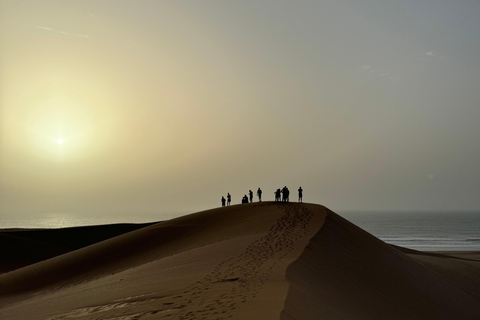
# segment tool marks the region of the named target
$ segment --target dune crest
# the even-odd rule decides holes
[[[287,266],[299,256],[312,236],[321,228],[327,211],[324,207],[295,204],[269,203],[265,202],[221,208],[198,213],[164,222],[134,231],[0,276],[0,303],[4,305],[0,312],[15,320],[26,317],[24,305],[36,305],[35,314],[27,314],[32,319],[49,319],[109,317],[113,319],[137,319],[154,316],[160,318],[167,316],[179,319],[218,318],[229,317],[258,319],[279,318],[288,289],[285,274]],[[47,304],[53,300],[57,306],[53,311]],[[256,310],[256,316],[251,317],[252,310]]]
[[[322,206],[309,204],[262,202],[209,210],[152,225],[34,264],[0,275],[0,319],[40,319],[44,320],[81,319],[300,319],[480,319],[475,285],[464,285],[470,277],[480,276],[480,263],[474,259],[461,261],[468,264],[470,273],[459,278],[453,277],[453,270],[443,276],[432,268],[432,260],[421,264],[402,251],[384,243]]]

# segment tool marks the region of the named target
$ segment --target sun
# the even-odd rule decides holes
[[[62,138],[58,138],[57,140],[57,144],[63,144],[63,139]]]

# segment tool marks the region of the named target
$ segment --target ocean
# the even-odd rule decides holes
[[[364,212],[345,212],[340,215],[380,239],[388,243],[420,251],[480,251],[480,212]],[[33,215],[29,217],[9,216],[0,216],[0,229],[15,228],[57,228],[118,223],[143,223],[167,220],[180,215],[170,214],[143,214],[121,215],[82,214],[52,213],[51,214]]]
[[[388,243],[416,250],[425,251],[480,251],[480,212],[375,212],[350,212],[340,214],[345,218],[380,239]]]

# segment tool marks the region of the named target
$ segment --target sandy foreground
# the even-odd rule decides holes
[[[138,225],[119,225],[29,233],[0,231],[0,251],[3,255],[0,266],[0,320],[49,319],[114,319],[118,320],[149,319],[441,319],[480,319],[480,252],[464,252],[424,253],[388,245],[352,224],[323,206],[310,204],[264,202],[214,209],[154,224]]]

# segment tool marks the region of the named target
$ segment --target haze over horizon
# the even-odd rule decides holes
[[[211,1],[48,1],[0,0],[0,214],[64,212],[134,213],[193,212],[219,206],[221,196],[231,192],[235,205],[247,191],[262,188],[265,200],[273,200],[273,190],[288,185],[296,202],[296,190],[302,185],[305,202],[319,203],[337,211],[355,210],[480,210],[480,89],[480,3],[475,1],[431,0],[326,0],[314,2],[258,1],[217,2]]]

